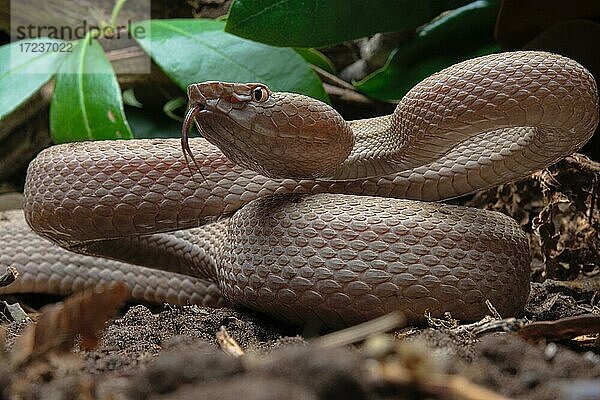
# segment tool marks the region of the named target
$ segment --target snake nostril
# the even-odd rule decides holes
[[[192,84],[187,86],[187,93],[189,101],[189,106],[192,107],[198,105],[204,106],[206,102],[206,97],[201,88],[201,85],[206,86],[202,84]]]

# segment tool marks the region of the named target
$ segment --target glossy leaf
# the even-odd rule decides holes
[[[173,81],[185,90],[189,84],[210,80],[217,80],[233,82],[262,82],[275,91],[287,91],[305,94],[328,102],[328,98],[319,79],[306,62],[293,49],[273,47],[243,39],[223,31],[224,23],[219,21],[200,19],[174,19],[172,20],[152,20],[134,24],[133,28],[142,27],[150,34],[136,39],[140,45]]]
[[[26,41],[20,41],[5,45],[0,47],[0,121],[22,104],[35,93],[47,82],[51,79],[59,67],[62,60],[67,53],[55,52],[33,52],[30,45],[40,43],[65,43],[59,40],[45,38],[41,39],[30,39]]]
[[[466,4],[470,0],[307,0],[303,1],[293,0],[233,0],[227,21],[226,31],[253,40],[279,46],[316,47],[325,46],[366,36],[379,32],[412,30],[431,20],[442,12]]]
[[[499,51],[500,47],[494,42],[493,35],[495,22],[499,7],[499,1],[493,0],[479,0],[450,12],[444,16],[427,25],[420,30],[416,38],[405,43],[393,52],[385,66],[354,85],[361,91],[374,98],[392,101],[400,100],[411,88],[425,78],[451,65],[467,59]]]
[[[171,119],[163,112],[141,108],[131,107],[126,107],[126,113],[128,122],[135,133],[135,138],[158,138],[181,137],[181,122]]]
[[[57,75],[55,88],[51,104],[50,117],[50,123],[52,138],[57,143],[86,140],[123,139],[134,137],[125,119],[121,92],[114,71],[101,46],[96,40],[87,37],[77,43],[72,52],[65,59]]]

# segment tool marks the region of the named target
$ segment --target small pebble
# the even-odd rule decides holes
[[[552,342],[547,344],[544,350],[544,356],[547,361],[551,361],[556,355],[558,351],[558,346],[554,343]]]

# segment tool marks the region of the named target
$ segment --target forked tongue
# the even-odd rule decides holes
[[[204,109],[203,105],[199,104],[195,104],[187,111],[183,122],[182,131],[181,143],[184,156],[187,165],[191,175],[193,178],[193,173],[190,166],[189,162],[188,157],[189,156],[193,162],[198,172],[199,172],[203,179],[205,179],[196,161],[191,149],[189,145],[189,133],[191,125],[197,115]]]

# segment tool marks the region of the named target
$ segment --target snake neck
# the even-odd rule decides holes
[[[394,114],[384,116],[352,121],[348,122],[354,136],[354,146],[346,160],[338,167],[332,175],[332,180],[348,180],[387,175],[399,171],[399,155],[407,140],[406,135],[402,135],[401,125],[396,120]]]
[[[544,142],[555,142],[561,146],[568,142],[576,143],[568,151],[572,152],[591,137],[598,123],[598,96],[594,77],[577,62],[553,54],[540,52],[516,52],[484,56],[454,65],[423,80],[404,96],[391,116],[355,121],[351,125],[356,143],[349,156],[337,170],[334,179],[366,178],[405,171],[435,163],[460,147],[487,150],[490,141],[496,141],[509,130],[513,131],[512,140],[493,150],[490,161],[504,159],[526,140],[520,134],[535,130],[535,136]],[[458,164],[464,157],[446,159],[450,166]],[[474,159],[466,169],[474,169],[480,162]],[[549,157],[546,166],[561,158]],[[510,173],[512,179],[520,177]],[[516,162],[508,159],[509,165]]]

